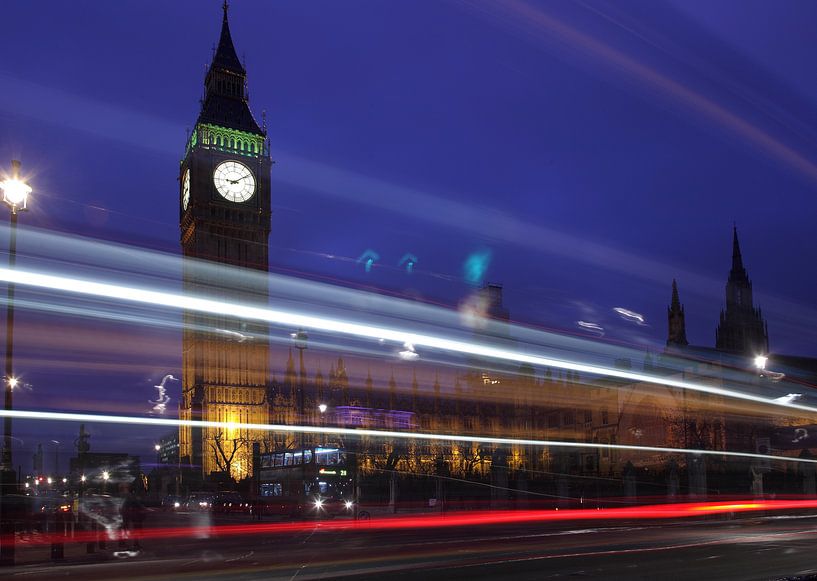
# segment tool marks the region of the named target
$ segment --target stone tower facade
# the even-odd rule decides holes
[[[248,105],[245,68],[237,57],[230,32],[226,1],[219,43],[204,79],[205,93],[195,127],[186,144],[179,175],[180,239],[184,257],[183,283],[186,295],[232,304],[268,305],[268,240],[271,224],[270,175],[271,164],[266,130],[258,125]],[[182,390],[179,418],[234,423],[267,423],[269,419],[269,348],[266,325],[239,317],[198,311],[187,311],[184,317]],[[180,429],[180,461],[201,467],[203,477],[217,471],[240,479],[251,472],[251,444],[265,435],[237,428],[204,428],[187,426]]]

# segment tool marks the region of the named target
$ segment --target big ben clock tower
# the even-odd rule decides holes
[[[267,306],[268,239],[270,230],[270,160],[266,131],[258,126],[248,106],[245,69],[237,56],[229,31],[226,0],[219,44],[205,77],[205,94],[197,121],[180,164],[179,191],[181,244],[184,256],[184,292],[217,300]],[[269,349],[266,326],[236,318],[187,312],[184,320],[181,419],[266,424],[270,415],[267,395]],[[232,428],[180,427],[180,452],[183,462],[201,467],[203,477],[214,472],[227,472],[238,480],[250,474],[251,443],[263,435]]]

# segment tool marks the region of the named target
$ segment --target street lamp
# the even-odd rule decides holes
[[[0,187],[3,191],[3,200],[11,210],[10,222],[9,269],[14,270],[16,259],[16,233],[18,212],[26,210],[28,196],[33,189],[20,179],[20,162],[13,159],[11,176],[0,183]],[[14,283],[8,282],[7,289],[6,345],[5,363],[4,410],[10,413],[13,409],[13,397],[12,392],[17,383],[13,373],[13,345]],[[2,467],[2,481],[0,481],[0,510],[10,509],[5,497],[13,491],[16,481],[12,460],[12,418],[8,414],[4,419],[4,441],[1,461]],[[0,566],[10,566],[14,564],[15,547],[14,542],[14,521],[9,518],[0,518],[0,560]]]
[[[303,329],[298,329],[298,331],[291,334],[294,344],[299,353],[299,405],[300,421],[304,422],[304,398],[305,378],[304,351],[307,347],[308,335]],[[300,446],[302,453],[304,449],[304,432],[300,431]]]
[[[108,471],[103,471],[102,473],[102,477],[104,484],[104,492],[107,493],[107,483],[110,477],[110,476]]]
[[[322,430],[321,439],[322,445],[326,445],[326,435],[323,431],[324,423],[324,415],[328,407],[326,403],[322,403],[318,405],[318,409],[320,413],[320,422]]]
[[[58,477],[59,475],[59,449],[61,442],[56,440],[51,440],[51,443],[55,444],[55,453],[54,457],[55,463],[55,473]]]
[[[754,359],[754,363],[756,368],[761,372],[765,369],[768,359],[768,357],[764,355],[757,355]]]

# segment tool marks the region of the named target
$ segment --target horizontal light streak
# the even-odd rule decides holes
[[[797,458],[754,453],[680,448],[582,442],[452,434],[444,434],[316,426],[192,420],[135,416],[107,415],[72,412],[57,412],[26,410],[0,410],[0,416],[21,419],[137,425],[172,427],[193,427],[240,430],[307,433],[361,437],[366,436],[385,439],[426,440],[454,442],[479,443],[547,447],[600,449],[722,456],[803,463],[817,464],[817,459]]]
[[[33,287],[148,305],[259,321],[292,328],[302,328],[377,340],[385,340],[467,355],[561,369],[632,381],[657,384],[790,409],[817,413],[817,407],[763,397],[753,394],[686,381],[620,369],[555,359],[468,341],[451,339],[381,326],[376,326],[232,302],[207,299],[191,295],[164,292],[15,269],[0,268],[0,280]]]
[[[371,532],[410,529],[426,529],[542,522],[633,520],[655,520],[675,518],[693,518],[707,515],[757,511],[810,510],[817,508],[817,500],[773,500],[748,503],[685,503],[637,506],[616,508],[543,510],[509,510],[446,512],[444,518],[437,513],[406,516],[373,518],[369,520],[325,520],[318,523],[306,521],[217,525],[151,528],[129,532],[129,538],[152,539],[188,538],[198,536],[217,537],[314,531]],[[71,536],[51,533],[38,536],[26,541],[30,545],[69,542],[79,543],[99,541],[99,534],[95,531],[77,531]],[[122,535],[120,531],[113,531],[108,538],[114,540]]]

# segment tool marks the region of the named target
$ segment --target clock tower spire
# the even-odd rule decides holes
[[[186,294],[231,303],[267,306],[268,239],[271,225],[270,160],[265,129],[260,128],[249,107],[246,88],[246,71],[236,53],[228,21],[228,6],[225,1],[219,43],[204,79],[205,93],[195,127],[186,144],[179,175],[180,240],[185,260],[183,281]],[[186,313],[184,321],[181,419],[244,423],[269,423],[268,387],[269,351],[267,326],[235,317]],[[187,463],[201,466],[203,477],[218,471],[240,479],[250,474],[252,441],[263,437],[245,430],[189,427],[180,428],[180,453]],[[227,465],[224,460],[236,448],[237,453]]]

